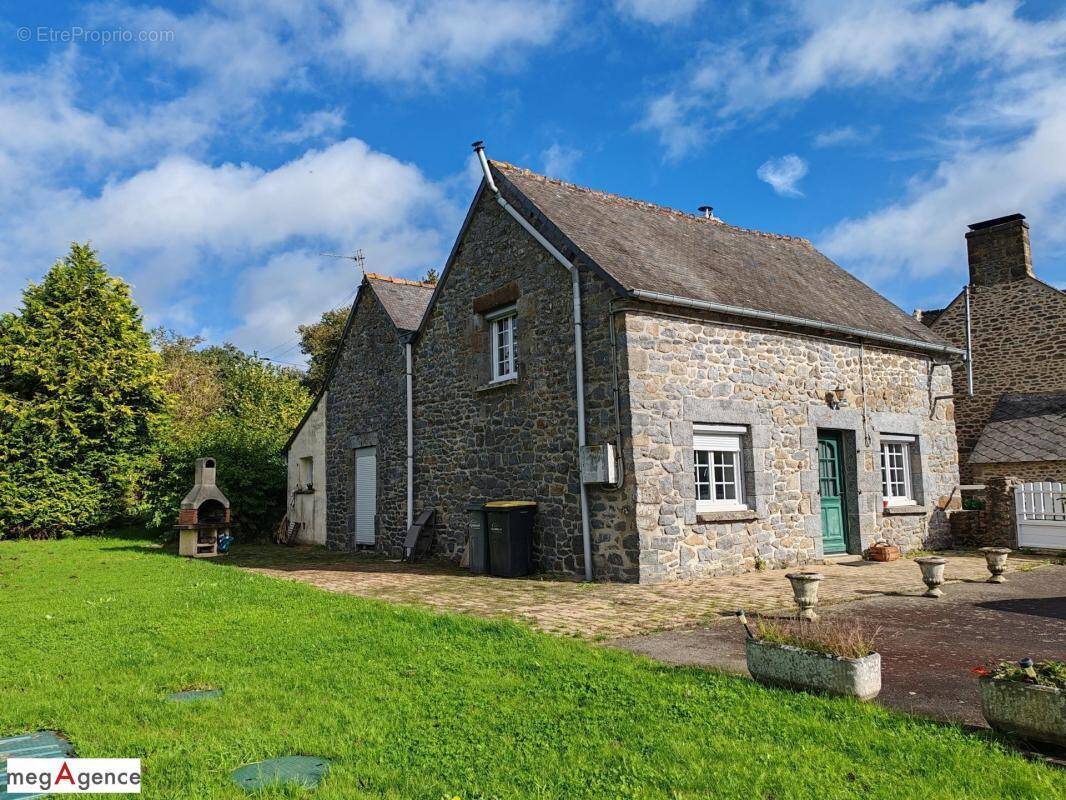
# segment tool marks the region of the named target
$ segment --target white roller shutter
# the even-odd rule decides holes
[[[376,497],[376,447],[358,448],[354,456],[355,466],[355,512],[356,544],[373,545],[375,541]]]
[[[727,425],[698,425],[694,427],[693,440],[693,449],[704,451],[725,451],[740,452],[741,437],[747,430],[745,426]]]

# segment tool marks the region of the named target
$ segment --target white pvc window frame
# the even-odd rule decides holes
[[[886,434],[880,436],[880,454],[883,503],[890,507],[912,505],[916,504],[911,465],[912,451],[917,439],[913,436]]]
[[[299,466],[300,485],[305,487],[314,485],[314,460],[313,456],[300,457]]]
[[[490,326],[490,357],[492,369],[492,382],[498,382],[517,378],[518,363],[517,352],[518,341],[517,314],[516,306],[512,305],[493,311],[485,316]]]
[[[697,512],[734,511],[749,510],[746,502],[744,470],[743,441],[747,431],[746,426],[730,425],[695,425],[693,435],[693,457]]]

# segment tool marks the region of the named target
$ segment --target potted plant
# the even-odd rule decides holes
[[[881,660],[873,645],[876,634],[867,634],[860,626],[828,622],[807,622],[791,620],[758,620],[752,630],[741,611],[738,616],[747,629],[746,652],[748,670],[754,679],[762,684],[871,700],[879,694],[881,686]]]
[[[1066,662],[1060,661],[1033,662],[1030,657],[1017,662],[1002,662],[989,668],[979,667],[973,671],[978,674],[982,713],[989,725],[995,730],[1028,739],[1066,747]]]

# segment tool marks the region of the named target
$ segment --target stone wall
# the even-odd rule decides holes
[[[996,477],[1016,479],[1019,483],[1030,482],[1066,482],[1066,461],[978,464],[972,465],[973,476],[976,483],[985,483]]]
[[[849,552],[861,552],[881,538],[904,549],[944,546],[951,541],[947,510],[958,506],[958,471],[949,368],[932,366],[927,357],[830,341],[791,333],[763,332],[725,324],[710,317],[679,319],[675,310],[633,309],[624,314],[628,340],[628,400],[632,409],[632,454],[636,484],[636,522],[640,540],[640,581],[650,582],[733,573],[754,569],[759,562],[771,567],[806,563],[822,557],[817,465],[818,429],[844,431],[846,469],[851,475],[846,507],[850,525]],[[697,515],[692,460],[693,423],[748,425],[746,463],[750,512]],[[881,432],[919,436],[919,448],[912,466],[921,506],[891,513],[882,509],[878,437]],[[844,386],[845,406],[833,411],[824,399],[827,391]]]
[[[287,452],[287,488],[288,510],[291,519],[305,524],[297,540],[303,543],[326,544],[327,485],[326,470],[326,417],[329,393],[324,393],[299,430]],[[312,458],[312,491],[306,491],[301,473],[301,460],[305,458]]]
[[[351,327],[341,347],[330,387],[327,409],[326,488],[329,498],[326,526],[326,545],[332,549],[355,550],[353,449],[359,447],[375,446],[377,450],[377,510],[376,549],[396,555],[401,553],[406,527],[406,397],[404,350],[395,327],[371,289],[365,286],[359,292]]]
[[[960,466],[963,483],[979,482],[967,459],[1001,395],[1007,392],[1046,392],[1066,390],[1066,294],[1036,279],[1026,277],[1012,282],[973,286],[971,300],[974,383],[974,397],[968,397],[965,365],[958,356],[952,360]],[[932,329],[959,347],[965,347],[965,302],[961,294],[933,323]]]
[[[439,555],[460,560],[466,547],[466,505],[472,501],[518,498],[538,501],[534,533],[534,558],[540,570],[580,574],[584,569],[579,497],[571,286],[569,273],[488,196],[481,199],[443,277],[440,293],[415,344],[415,418],[417,507],[438,510],[435,546]],[[590,445],[616,441],[609,319],[612,291],[598,276],[581,269],[588,438]],[[628,490],[589,489],[596,577],[634,581],[637,576],[637,542]],[[513,302],[518,312],[518,379],[491,384],[486,313]],[[624,470],[631,488],[631,471]]]

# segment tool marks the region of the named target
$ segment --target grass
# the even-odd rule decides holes
[[[705,671],[664,666],[631,655],[532,632],[520,624],[447,616],[326,592],[208,562],[179,559],[134,538],[98,538],[50,542],[0,542],[0,628],[5,646],[0,663],[0,735],[47,728],[63,731],[84,757],[140,757],[144,762],[145,797],[213,799],[241,796],[227,775],[247,762],[288,754],[320,755],[332,760],[332,771],[313,797],[329,798],[745,798],[1048,798],[1066,797],[1066,774],[1025,761],[994,739],[890,712],[876,706],[762,688],[747,680]],[[224,687],[221,699],[183,704],[164,702],[168,693],[192,687]],[[261,797],[305,797],[305,790],[273,790]]]
[[[874,653],[877,632],[867,633],[858,622],[826,621],[809,622],[768,618],[760,618],[755,623],[754,637],[759,641],[787,645],[842,658],[858,659]]]

